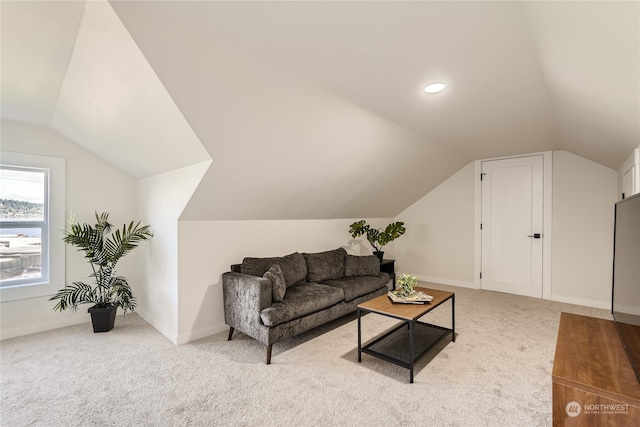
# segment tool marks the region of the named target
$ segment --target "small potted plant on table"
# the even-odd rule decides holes
[[[416,276],[412,276],[408,274],[402,274],[397,281],[397,285],[403,297],[407,297],[411,295],[416,285],[419,278]]]
[[[136,300],[126,278],[116,275],[115,267],[118,261],[125,255],[138,246],[140,242],[150,239],[153,235],[149,225],[141,226],[140,222],[123,225],[122,229],[115,229],[112,233],[112,225],[108,221],[108,212],[96,213],[96,225],[76,223],[74,215],[70,216],[68,225],[63,234],[63,241],[77,248],[84,253],[93,271],[89,277],[93,278],[94,283],[75,282],[67,284],[52,297],[50,301],[59,300],[53,309],[59,312],[71,307],[75,312],[80,304],[89,303],[95,304],[88,310],[91,315],[94,332],[106,332],[113,329],[117,307],[122,307],[125,315],[128,310],[134,311],[136,304]]]

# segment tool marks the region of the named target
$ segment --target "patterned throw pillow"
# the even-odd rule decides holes
[[[276,303],[282,301],[286,292],[286,284],[284,276],[282,270],[278,264],[274,264],[265,272],[263,277],[269,279],[272,284],[272,291],[273,299]]]

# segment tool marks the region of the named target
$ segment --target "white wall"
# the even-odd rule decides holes
[[[310,252],[330,250],[339,247],[345,247],[349,253],[360,255],[370,255],[372,250],[365,238],[352,239],[348,232],[349,225],[362,218],[333,220],[280,220],[232,221],[179,221],[179,296],[179,327],[178,344],[183,343],[225,330],[223,308],[221,274],[230,270],[230,264],[240,263],[244,257],[251,256],[257,257],[282,256],[294,252]],[[367,219],[368,224],[378,227],[385,227],[393,219]]]
[[[91,222],[94,218],[94,212],[110,211],[110,221],[117,225],[137,219],[137,211],[135,181],[130,176],[55,132],[46,128],[11,121],[1,120],[1,142],[3,150],[23,153],[66,158],[66,212],[72,211],[80,221]],[[49,296],[0,303],[1,335],[3,339],[89,321],[89,316],[86,311],[88,306],[80,308],[76,313],[69,311],[61,313],[52,311],[54,303],[48,301]],[[81,254],[71,247],[66,246],[66,281],[84,280],[92,272]],[[134,283],[140,278],[136,267],[135,252],[128,257],[123,259],[118,266],[118,272]]]
[[[552,300],[610,309],[612,278],[614,204],[617,199],[617,171],[565,151],[554,151],[553,156],[553,181]]]
[[[49,129],[10,121],[2,121],[2,150],[65,157],[67,166],[66,211],[72,210],[81,220],[91,220],[95,211],[110,211],[112,223],[119,224],[140,218],[154,228],[156,237],[121,262],[119,272],[129,278],[139,301],[139,311],[145,319],[177,345],[225,329],[222,308],[221,275],[245,256],[277,256],[297,251],[306,252],[327,250],[340,246],[349,247],[351,253],[369,254],[371,250],[365,239],[354,243],[348,233],[349,224],[358,219],[310,220],[192,221],[180,219],[181,213],[208,167],[206,162],[145,179],[138,182],[123,172]],[[553,248],[552,299],[608,308],[610,295],[613,207],[617,192],[617,172],[565,151],[556,151],[554,155]],[[424,279],[465,286],[473,284],[473,252],[474,176],[471,162],[395,218],[368,220],[373,225],[382,227],[394,220],[405,221],[408,233],[385,248],[389,257],[395,258],[397,271],[420,275]],[[51,310],[53,304],[46,297],[2,303],[0,307],[2,339],[89,321],[86,311],[58,313]],[[67,246],[66,281],[85,278],[90,272],[81,254]]]
[[[551,299],[571,303],[609,309],[611,293],[613,223],[613,211],[617,190],[617,171],[565,151],[553,151],[553,183],[551,277]],[[394,242],[393,250],[398,272],[418,275],[423,279],[447,284],[474,287],[473,267],[474,263],[474,182],[473,164],[469,164],[395,218],[406,222],[407,234]]]
[[[396,261],[396,271],[419,276],[422,280],[474,288],[474,164],[471,162],[425,196],[397,216],[395,220],[404,221],[408,232],[394,242],[393,250]]]
[[[150,224],[155,235],[145,252],[144,275],[138,286],[133,288],[138,300],[138,312],[146,321],[177,345],[178,328],[179,298],[178,262],[180,255],[178,251],[178,220],[184,208],[211,162],[208,161],[140,180],[138,184],[140,210],[146,224]],[[201,245],[207,242],[199,241],[194,245],[202,251]]]

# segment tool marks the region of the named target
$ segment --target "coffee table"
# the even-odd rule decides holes
[[[366,353],[410,370],[410,383],[413,383],[415,361],[444,337],[451,333],[451,340],[455,343],[455,293],[428,288],[416,287],[415,289],[433,296],[433,300],[426,304],[411,304],[393,303],[386,294],[357,305],[358,333],[358,362],[362,361],[361,353]],[[363,346],[361,339],[361,317],[363,313],[373,313],[401,320],[401,324],[390,331]],[[419,321],[418,319],[445,302],[451,300],[452,320],[452,328],[448,328]]]

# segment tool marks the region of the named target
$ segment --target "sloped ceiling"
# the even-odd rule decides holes
[[[49,126],[54,112],[60,90],[63,84],[72,55],[85,8],[86,2],[70,2],[62,6],[54,2],[11,2],[1,1],[0,6],[0,20],[1,42],[0,46],[1,106],[2,118],[18,120]]]
[[[149,44],[139,42],[158,21],[175,31],[189,31],[202,40],[224,45],[252,58],[286,70],[443,145],[476,159],[550,149],[565,149],[616,169],[640,140],[639,2],[518,2],[435,2],[353,2],[127,2],[113,2],[115,9],[145,53]],[[425,96],[420,89],[431,81],[445,81],[450,87],[440,95]],[[163,65],[153,66],[162,75]],[[201,51],[203,64],[207,51]]]
[[[223,2],[211,1],[13,2],[2,0],[2,117],[49,125],[140,178],[211,158],[212,165],[185,212],[185,219],[272,219],[394,216],[471,160],[557,149],[564,149],[616,169],[640,142],[640,11],[637,2]],[[433,80],[447,82],[447,90],[437,95],[424,95],[422,87]]]
[[[48,126],[104,158],[133,176],[139,178],[161,173],[209,159],[208,154],[112,9],[108,2],[60,1],[2,1],[0,5],[2,40],[2,65],[2,118]]]

